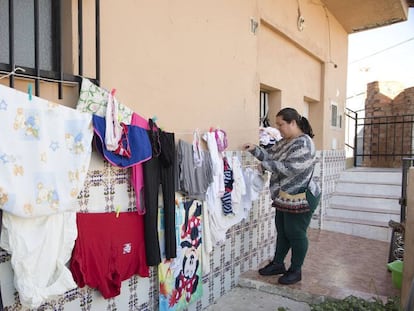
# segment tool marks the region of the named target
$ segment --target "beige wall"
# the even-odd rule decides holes
[[[145,117],[157,116],[157,123],[164,129],[176,132],[178,137],[190,139],[193,130],[197,128],[203,131],[213,126],[226,130],[229,136],[230,148],[238,149],[243,141],[256,139],[256,131],[258,112],[258,83],[256,75],[256,45],[257,37],[250,32],[250,17],[255,11],[254,2],[250,1],[156,1],[143,1],[124,1],[123,6],[111,1],[103,1],[102,6],[102,21],[112,20],[111,23],[102,22],[102,85],[117,88],[120,100]]]
[[[293,106],[303,113],[310,109],[308,114],[316,135],[315,139],[318,149],[332,149],[332,138],[337,139],[337,149],[343,148],[343,130],[330,128],[330,100],[334,99],[342,112],[345,103],[347,34],[328,12],[329,22],[324,7],[316,2],[301,2],[301,11],[305,19],[305,29],[299,32],[296,25],[297,11],[297,1],[259,1],[165,1],[124,1],[122,5],[108,0],[101,2],[101,55],[102,73],[101,86],[108,88],[116,87],[119,100],[146,118],[157,116],[157,123],[166,130],[175,132],[178,137],[190,141],[195,128],[205,131],[211,127],[220,127],[228,132],[230,149],[239,149],[243,142],[258,140],[257,131],[259,112],[259,89],[264,85],[271,89],[280,90],[279,106],[274,108],[274,114],[280,107]],[[93,53],[89,53],[85,62],[85,74],[94,72]],[[94,52],[94,41],[85,37],[85,46],[89,46],[88,51]],[[251,29],[251,18],[259,23],[255,34]],[[331,60],[339,65],[334,69]],[[304,106],[306,102],[310,103],[308,109]],[[93,24],[86,28],[93,29]]]
[[[298,12],[298,1],[275,1],[268,0],[260,2],[261,29],[259,35],[259,52],[258,69],[260,81],[267,86],[279,90],[281,94],[281,100],[277,104],[277,110],[282,107],[292,106],[302,113],[308,116],[315,133],[315,141],[318,149],[344,149],[344,133],[343,128],[333,128],[330,124],[331,119],[330,102],[334,101],[338,106],[338,111],[343,113],[345,105],[347,58],[347,34],[334,18],[324,7],[320,1],[300,2],[300,11],[305,20],[303,32],[298,30],[296,21]]]

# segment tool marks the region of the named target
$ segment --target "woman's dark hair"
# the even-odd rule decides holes
[[[314,134],[311,126],[309,122],[306,118],[302,116],[293,108],[284,108],[278,112],[276,116],[278,117],[282,117],[282,119],[288,123],[290,123],[295,120],[298,126],[302,131],[302,132],[306,134],[312,138],[314,137]]]

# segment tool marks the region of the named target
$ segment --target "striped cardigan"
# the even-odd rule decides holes
[[[321,192],[320,187],[313,177],[313,171],[315,164],[315,156],[316,152],[314,143],[308,135],[304,134],[290,140],[282,139],[270,148],[266,149],[257,146],[250,153],[260,161],[263,169],[271,172],[270,185],[271,198],[274,199],[278,194],[280,190],[293,195],[304,191],[308,185],[311,192],[316,196]],[[312,182],[308,181],[312,177]]]

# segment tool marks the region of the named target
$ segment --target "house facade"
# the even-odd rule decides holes
[[[320,226],[320,217],[340,171],[345,168],[344,135],[344,112],[346,97],[347,60],[347,38],[350,33],[406,20],[412,1],[396,0],[345,1],[335,0],[316,1],[293,0],[211,1],[207,2],[127,0],[121,2],[107,1],[39,1],[32,6],[20,1],[0,1],[0,83],[26,93],[30,84],[34,95],[72,108],[77,106],[82,76],[106,90],[116,89],[116,98],[123,104],[146,119],[153,118],[162,129],[175,134],[175,139],[192,143],[195,130],[202,133],[218,127],[226,132],[228,141],[227,154],[241,158],[242,167],[255,166],[255,161],[240,149],[244,142],[258,142],[258,128],[265,117],[274,125],[276,112],[285,107],[294,107],[311,122],[315,135],[314,141],[318,150],[318,166],[315,175],[319,176],[323,190],[323,199],[313,221],[313,226]],[[273,254],[275,232],[269,194],[264,190],[253,205],[248,217],[230,229],[223,244],[215,246],[209,256],[210,268],[202,277],[203,296],[188,306],[188,310],[201,310],[235,286],[240,273],[253,269]],[[98,291],[86,287],[74,289],[46,302],[40,310],[157,310],[159,306],[158,269],[152,266],[148,279],[135,276],[123,282],[120,296],[105,300]],[[112,166],[94,150],[84,187],[78,195],[79,209],[88,212],[112,212],[119,206],[124,211],[133,209],[135,198],[130,182],[130,171]],[[10,253],[0,251],[1,293],[4,310],[20,310],[19,296],[14,287]]]

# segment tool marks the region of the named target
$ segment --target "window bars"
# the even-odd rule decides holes
[[[14,88],[15,80],[15,76],[33,79],[35,86],[35,96],[40,96],[40,80],[57,83],[58,87],[58,98],[63,99],[63,89],[62,85],[64,82],[81,83],[82,79],[84,66],[83,61],[84,56],[83,49],[84,42],[83,33],[83,0],[78,0],[78,75],[75,75],[63,72],[63,62],[65,58],[70,56],[64,54],[63,43],[63,39],[68,39],[73,45],[72,38],[65,38],[62,30],[63,24],[62,13],[62,0],[50,0],[50,2],[43,0],[33,0],[33,5],[28,6],[27,2],[22,4],[21,0],[0,0],[0,4],[3,9],[8,5],[8,10],[3,10],[3,14],[5,14],[8,19],[7,27],[1,27],[6,32],[8,27],[8,33],[0,33],[0,39],[5,41],[4,47],[8,44],[8,51],[4,51],[8,55],[8,59],[0,59],[0,72],[5,73],[9,78],[9,86]],[[101,71],[100,64],[100,0],[95,0],[95,78],[89,78],[99,85]],[[16,33],[16,24],[21,23],[27,26],[28,21],[23,21],[16,18],[16,9],[22,9],[26,10],[25,14],[31,15],[29,22],[33,21],[33,39],[28,34],[29,40],[19,37]],[[16,59],[17,53],[16,42],[23,39],[25,46],[28,50],[27,54],[28,58],[34,58],[34,62],[29,61],[28,64],[20,64],[21,60]],[[50,30],[50,45],[46,47],[42,39],[44,25],[41,25],[45,15],[45,11],[50,12]],[[50,53],[50,63],[46,67],[40,59],[48,53]],[[45,9],[46,5],[50,5],[50,10]],[[28,32],[32,31],[31,27],[27,27]],[[49,47],[50,51],[46,51]]]

